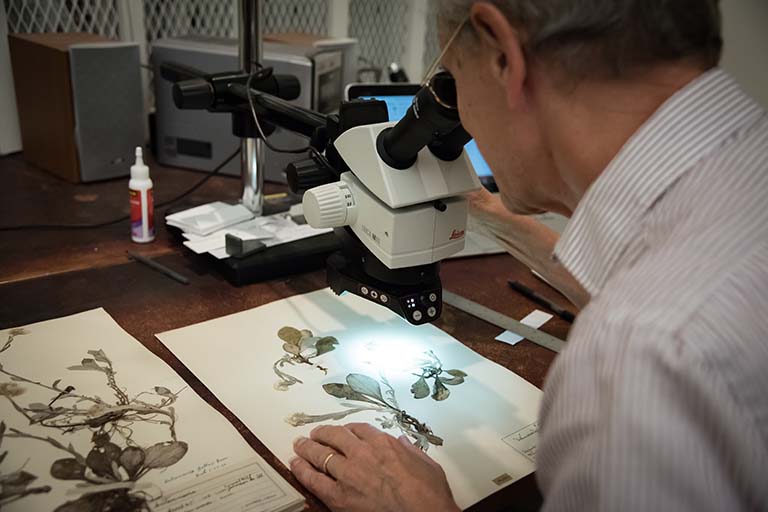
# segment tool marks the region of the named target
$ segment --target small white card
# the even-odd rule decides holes
[[[552,315],[540,310],[535,310],[521,320],[522,324],[535,328],[538,328],[554,317]],[[497,340],[514,346],[520,341],[524,339],[524,337],[510,331],[505,331],[495,338]]]

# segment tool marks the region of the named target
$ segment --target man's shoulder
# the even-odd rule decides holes
[[[666,350],[666,344],[674,343],[682,353],[712,361],[725,359],[734,347],[759,348],[768,355],[768,242],[768,230],[763,230],[752,239],[735,244],[726,251],[708,253],[705,248],[697,249],[702,239],[697,236],[686,241],[690,248],[657,247],[642,256],[632,265],[613,278],[584,311],[573,333],[572,340],[582,337],[605,338],[601,342],[607,345],[631,344],[636,349]]]
[[[730,296],[738,289],[749,295],[759,285],[766,286],[765,269],[749,263],[765,254],[768,237],[768,209],[765,204],[768,193],[768,116],[761,121],[709,156],[672,186],[645,215],[637,236],[597,298],[602,305],[627,320],[674,329],[721,296]]]

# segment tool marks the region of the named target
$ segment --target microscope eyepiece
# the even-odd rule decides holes
[[[377,139],[377,150],[380,157],[388,165],[396,169],[406,169],[415,163],[419,150],[429,145],[435,156],[444,160],[453,160],[460,155],[464,144],[469,141],[469,136],[457,136],[460,132],[466,134],[461,125],[458,113],[455,81],[448,72],[442,72],[437,74],[418,92],[403,118],[396,125],[381,132]],[[450,134],[450,141],[440,142]]]

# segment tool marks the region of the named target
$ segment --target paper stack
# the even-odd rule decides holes
[[[243,240],[260,240],[266,247],[270,247],[331,232],[332,228],[316,229],[306,224],[294,222],[294,216],[298,218],[301,213],[294,211],[261,217],[256,217],[242,205],[230,205],[220,202],[214,202],[168,216],[167,223],[183,230],[183,235],[187,240],[183,244],[197,254],[208,253],[221,260],[229,256],[226,251],[226,235],[231,234]]]
[[[170,215],[166,219],[167,224],[180,228],[184,232],[199,236],[204,236],[227,227],[253,218],[254,214],[241,204],[231,205],[221,202],[213,202]]]

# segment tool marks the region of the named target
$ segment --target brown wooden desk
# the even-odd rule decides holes
[[[206,260],[177,245],[159,225],[157,241],[147,245],[132,244],[126,223],[92,230],[0,232],[0,329],[71,314],[102,306],[122,327],[175,369],[197,393],[225,415],[252,447],[307,496],[310,511],[326,510],[323,504],[300,487],[289,471],[163,345],[154,338],[154,334],[254,307],[295,294],[308,292],[326,286],[322,270],[235,288],[214,271]],[[0,159],[0,226],[43,223],[94,223],[118,217],[128,211],[127,178],[88,185],[72,185],[24,163],[20,155]],[[505,281],[513,277],[553,300],[566,302],[553,290],[534,278],[524,266],[508,255],[445,261],[441,274],[445,288],[519,320],[537,306],[510,289]],[[516,372],[540,388],[555,354],[525,340],[513,347],[493,340],[501,329],[447,306],[436,325],[482,355]],[[504,489],[476,505],[470,510],[535,510],[541,501],[532,475]],[[203,174],[152,165],[156,202],[172,197],[194,184]],[[192,203],[239,198],[239,179],[217,175],[187,199]],[[187,287],[126,257],[125,251],[130,249],[149,256],[191,278]],[[555,316],[542,329],[564,339],[570,325]],[[269,185],[266,193],[284,190],[280,185]]]

